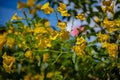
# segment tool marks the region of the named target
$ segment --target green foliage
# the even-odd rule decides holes
[[[119,11],[117,12],[112,11],[113,7],[111,3],[109,6],[109,1],[104,4],[107,8],[101,8],[104,6],[99,4],[97,0],[68,0],[68,4],[63,4],[60,7],[60,3],[64,2],[63,0],[59,1],[60,0],[46,0],[50,3],[44,3],[48,6],[42,7],[45,5],[35,6],[42,2],[42,0],[38,0],[34,3],[34,0],[30,4],[26,3],[27,4],[22,4],[22,8],[28,9],[28,11],[33,10],[42,11],[48,16],[53,12],[54,12],[58,21],[57,22],[55,27],[58,28],[58,26],[63,27],[58,30],[51,28],[50,23],[47,19],[40,18],[37,12],[33,13],[31,19],[23,10],[24,17],[26,18],[21,18],[15,14],[13,21],[9,20],[6,24],[7,27],[0,27],[0,80],[14,80],[18,79],[23,80],[90,80],[119,80],[120,78],[120,42],[120,22]],[[68,21],[72,19],[74,23],[74,19],[80,19],[81,23],[88,23],[84,25],[80,25],[81,27],[75,29],[78,31],[77,35],[71,36],[73,29],[69,32],[65,30],[64,26],[66,27],[67,22],[63,22],[65,18]],[[110,12],[114,18],[108,19],[107,12]],[[74,9],[66,9],[72,3],[74,3]],[[58,12],[64,15],[60,21],[58,16]],[[95,36],[95,39],[91,41],[91,36]],[[96,32],[95,28],[100,28],[100,30]],[[117,0],[115,6],[120,2]],[[94,22],[94,25],[90,26],[92,22]],[[80,10],[82,11],[79,14],[78,11]],[[104,0],[100,1],[103,4]],[[26,21],[27,25],[23,22]],[[57,24],[60,23],[60,25]],[[83,28],[83,30],[80,29]]]

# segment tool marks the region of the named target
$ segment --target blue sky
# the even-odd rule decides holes
[[[15,12],[19,13],[17,14],[21,16],[24,14],[20,14],[22,13],[18,10],[17,9],[17,1],[19,0],[0,0],[0,25],[5,25],[5,24],[9,19],[10,21],[10,19]],[[51,24],[51,26],[52,26],[56,27],[57,21],[55,14],[56,13],[52,13],[50,16],[46,15],[42,12],[38,13],[41,15],[38,15],[42,18],[45,18],[49,19],[49,20]],[[78,22],[76,19],[74,23],[75,25],[73,26],[78,26],[82,23],[78,20]],[[71,22],[72,24],[71,20],[68,24],[68,28],[67,29],[68,31],[71,30],[71,24],[72,26]],[[59,17],[58,15],[59,19],[61,19],[60,15]],[[25,0],[20,0],[23,1],[27,1]],[[43,0],[45,1],[47,0]]]
[[[16,12],[17,8],[16,9],[17,4],[17,0],[11,0],[13,1],[7,0],[0,0],[0,25],[4,25],[7,20],[9,20],[12,15]]]
[[[5,24],[9,19],[10,21],[11,16],[16,12],[18,12],[19,15],[22,15],[20,11],[18,10],[17,9],[17,1],[19,0],[0,0],[0,25],[5,25]],[[48,15],[44,15],[44,13],[42,12],[38,13],[41,15],[38,15],[42,18],[48,18],[50,20],[51,24],[51,26],[56,26],[56,24],[54,24],[58,22],[57,21],[54,13],[52,13],[49,17]],[[25,0],[20,0],[23,1],[27,1]],[[44,1],[45,1],[46,0],[44,0]],[[44,2],[43,1],[43,3],[44,3]]]

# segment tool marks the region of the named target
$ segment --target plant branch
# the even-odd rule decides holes
[[[26,23],[27,21],[28,26],[30,26],[30,24],[27,18],[27,16],[24,10],[23,13],[25,17]]]

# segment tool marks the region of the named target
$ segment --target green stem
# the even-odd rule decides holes
[[[63,53],[70,53],[68,52],[63,52],[52,50],[33,50],[35,51],[46,52],[51,52],[60,53],[58,52]]]
[[[55,14],[58,22],[58,19],[59,21],[58,15],[56,10],[54,9]]]
[[[30,23],[29,22],[26,14],[24,10],[23,13],[25,17],[25,19],[29,27],[30,27]]]
[[[59,55],[58,55],[56,59],[52,64],[53,66],[55,64],[63,53],[62,52],[62,44],[60,50],[61,48],[60,53]]]
[[[72,17],[73,15],[72,20],[72,24],[71,28],[73,29],[74,21],[74,16],[72,12]]]
[[[51,64],[54,65],[55,64],[63,53],[61,53],[57,56],[56,60]]]

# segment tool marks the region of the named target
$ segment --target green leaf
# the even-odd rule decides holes
[[[120,11],[116,12],[114,15],[114,19],[116,19],[120,18]]]
[[[77,54],[73,53],[72,58],[73,63],[75,64],[76,60],[76,55]]]

